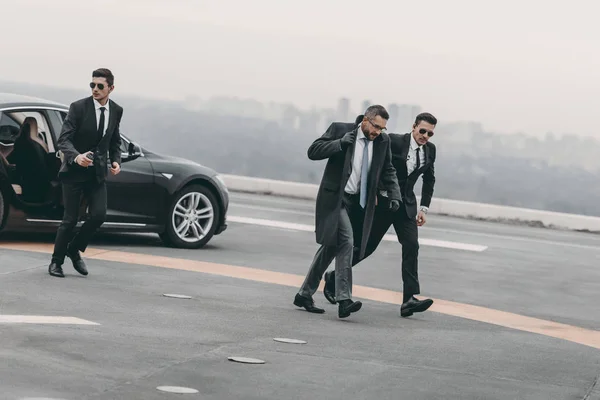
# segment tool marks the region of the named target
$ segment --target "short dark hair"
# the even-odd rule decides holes
[[[92,77],[97,77],[104,78],[106,79],[109,86],[113,86],[114,82],[114,76],[110,70],[106,68],[100,68],[95,70],[94,70],[92,74]]]
[[[423,121],[430,123],[432,125],[437,125],[437,119],[432,114],[425,112],[417,115],[415,119],[415,125],[419,125],[420,122]]]
[[[377,116],[381,116],[384,120],[389,120],[389,114],[385,108],[383,106],[379,105],[370,105],[365,112],[365,117],[369,118],[373,118]]]

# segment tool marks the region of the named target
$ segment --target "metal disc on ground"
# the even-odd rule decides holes
[[[176,294],[163,294],[163,296],[173,298],[185,299],[189,299],[193,298],[191,296]]]
[[[274,338],[273,340],[278,342],[294,344],[306,344],[307,342],[303,340],[286,338]]]
[[[231,361],[242,363],[255,364],[263,364],[266,362],[264,361],[259,359],[244,357],[229,357],[227,358]]]
[[[172,393],[185,394],[191,394],[198,393],[198,390],[191,388],[172,386],[160,386],[156,388],[161,391]]]

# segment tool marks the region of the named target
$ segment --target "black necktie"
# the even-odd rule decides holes
[[[420,148],[417,148],[416,151],[416,169],[418,170],[420,167]]]
[[[100,109],[101,113],[99,124],[98,132],[98,136],[101,140],[102,139],[104,131],[105,120],[105,116],[104,112],[106,109],[105,107],[101,107]]]

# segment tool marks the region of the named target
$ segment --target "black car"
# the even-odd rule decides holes
[[[149,151],[122,135],[122,162],[120,174],[107,176],[108,211],[106,221],[100,229],[104,231],[156,232],[167,245],[184,248],[199,248],[227,228],[226,217],[229,201],[228,191],[223,181],[214,170],[185,159],[162,155]],[[56,230],[61,221],[63,214],[61,187],[57,174],[61,164],[57,149],[57,139],[68,111],[68,106],[50,101],[18,95],[0,93],[0,228],[1,232]],[[81,221],[86,217],[86,204],[82,202],[80,216]]]

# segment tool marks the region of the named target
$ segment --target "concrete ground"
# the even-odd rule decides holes
[[[399,305],[383,300],[383,290],[363,299],[363,309],[346,320],[337,319],[337,307],[327,303],[320,291],[315,294],[316,304],[326,309],[325,315],[310,314],[293,306],[292,300],[316,250],[313,233],[304,228],[314,223],[312,202],[233,193],[229,229],[213,239],[206,248],[193,251],[165,248],[155,235],[100,235],[85,255],[91,275],[80,277],[66,261],[64,280],[46,274],[53,235],[16,235],[0,243],[0,332],[1,336],[0,399],[52,398],[57,399],[167,399],[171,398],[234,399],[399,399],[600,399],[600,269],[600,237],[588,234],[463,220],[431,215],[421,231],[419,270],[423,296],[437,299],[430,311],[407,318],[399,318]],[[353,269],[356,293],[366,293],[365,287],[401,292],[400,244],[384,240],[376,253]],[[157,390],[157,386],[183,386],[199,390],[196,394],[175,395]],[[264,359],[264,364],[242,364],[229,361],[230,355]],[[25,321],[32,316],[76,317],[80,320],[39,321]],[[307,344],[286,344],[272,340],[278,337],[306,340]],[[540,333],[532,333],[521,320],[537,322]],[[482,250],[460,250],[464,244],[484,246]],[[167,298],[166,293],[189,295],[191,299]]]

